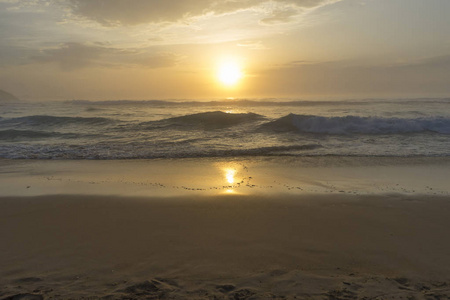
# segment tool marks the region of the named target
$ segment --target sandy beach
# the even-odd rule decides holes
[[[449,170],[446,158],[434,160],[412,159],[394,164],[390,159],[380,160],[371,164],[366,161],[354,162],[334,160],[334,166],[321,169],[319,161],[259,160],[226,162],[222,160],[122,161],[2,161],[2,190],[4,194],[0,199],[0,299],[448,299],[450,295],[450,242],[448,238],[450,199],[448,188],[436,178],[422,177],[425,171],[442,177]],[[7,178],[23,187],[8,185]],[[414,193],[406,183],[417,185]],[[399,179],[391,183],[389,174]],[[283,170],[284,178],[275,166]],[[292,165],[288,170],[283,163]],[[398,175],[409,174],[407,178]]]
[[[450,300],[450,0],[394,0],[0,0],[0,300],[136,300],[140,299],[235,300]]]

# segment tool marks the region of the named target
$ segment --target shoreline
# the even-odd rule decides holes
[[[450,157],[261,157],[249,158],[209,158],[134,160],[0,160],[0,196],[30,196],[60,194],[108,195],[165,197],[191,195],[211,195],[224,194],[259,195],[286,193],[291,194],[347,194],[368,195],[377,194],[438,195],[442,196],[450,195],[450,187],[447,181],[450,176]]]

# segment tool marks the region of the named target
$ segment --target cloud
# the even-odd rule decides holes
[[[442,55],[444,56],[440,56],[423,59],[413,62],[403,64],[399,64],[398,67],[404,69],[412,68],[415,69],[420,68],[425,70],[426,69],[440,69],[445,70],[450,72],[450,55]],[[450,78],[450,74],[448,77]]]
[[[253,41],[249,40],[251,41],[242,41],[237,44],[238,47],[241,47],[253,50],[262,50],[269,49],[264,45],[263,45],[261,41]]]
[[[104,55],[110,51],[109,49],[97,46],[91,46],[78,43],[66,43],[57,48],[42,50],[41,55],[32,57],[32,59],[38,62],[45,63],[56,63],[60,66],[62,70],[67,71],[71,71],[82,68],[98,64],[101,56]]]
[[[88,45],[79,43],[65,43],[56,48],[42,50],[40,55],[32,57],[32,60],[41,63],[55,63],[64,71],[72,71],[88,67],[98,66],[114,68],[141,66],[147,68],[159,68],[170,67],[176,65],[181,57],[172,53],[152,53],[141,50],[127,49],[120,49],[102,46],[101,44]]]
[[[55,0],[4,0],[0,0],[0,4],[4,4],[6,9],[7,10],[11,11],[29,8],[35,9],[35,8],[40,6],[43,7],[50,5],[50,2]]]
[[[261,20],[261,23],[265,24],[270,25],[278,23],[285,23],[290,21],[292,17],[298,15],[299,11],[295,9],[291,8],[287,9],[284,9],[273,11],[272,15]]]
[[[256,74],[259,81],[259,88],[263,87],[265,93],[274,93],[281,90],[288,95],[364,95],[403,94],[403,95],[448,93],[450,84],[450,55],[396,64],[372,65],[360,65],[349,62],[327,62],[319,63],[304,61],[294,61],[288,64],[275,66]]]
[[[217,15],[236,12],[244,10],[257,10],[262,13],[268,15],[263,22],[270,24],[278,22],[284,22],[289,20],[293,16],[301,12],[302,10],[316,8],[327,4],[336,2],[341,0],[243,0],[164,0],[134,0],[131,2],[128,0],[67,0],[70,8],[73,14],[95,21],[105,26],[126,25],[135,25],[145,23],[160,23],[185,21],[195,17],[210,15]]]
[[[151,69],[160,68],[164,68],[171,67],[177,65],[182,58],[181,56],[173,53],[167,52],[162,52],[150,55],[143,53],[129,60],[128,65],[138,65],[147,68],[153,68]]]

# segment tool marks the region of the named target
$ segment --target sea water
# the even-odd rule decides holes
[[[0,104],[0,158],[17,159],[138,159],[204,157],[287,156],[450,156],[450,99],[420,99],[308,101],[291,99],[225,99],[212,101],[178,100],[165,101],[159,100],[137,101],[93,101],[77,100],[57,102],[25,102]]]

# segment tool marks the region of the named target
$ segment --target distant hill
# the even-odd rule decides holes
[[[11,94],[5,91],[1,90],[0,91],[0,102],[8,102],[21,101],[18,98]]]

